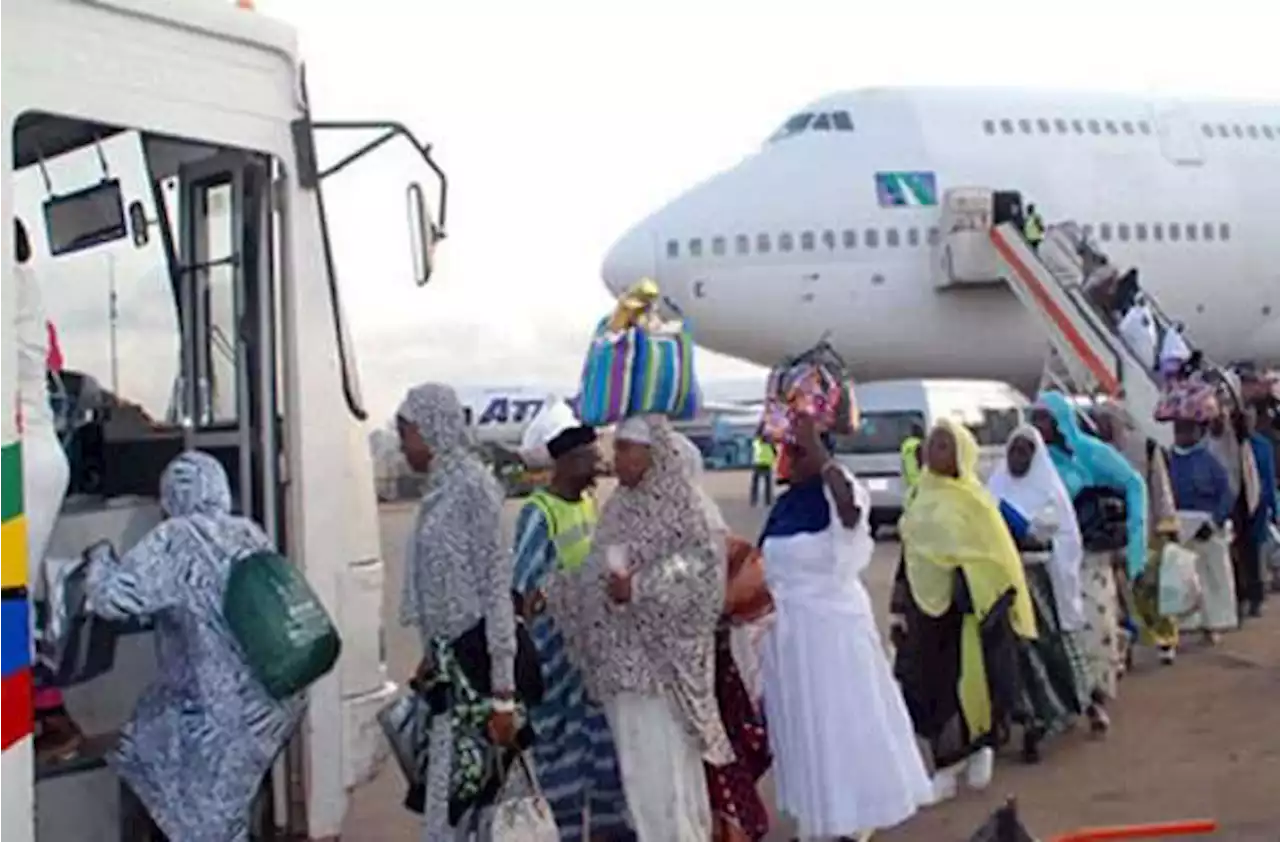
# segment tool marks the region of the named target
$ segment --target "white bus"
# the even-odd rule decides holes
[[[2,834],[5,842],[130,839],[120,786],[102,757],[154,670],[150,632],[145,626],[124,630],[98,676],[64,688],[67,707],[89,738],[71,759],[37,763],[33,750],[32,656],[29,628],[40,590],[28,572],[25,522],[43,505],[57,512],[47,557],[73,558],[95,540],[107,539],[122,551],[158,520],[158,472],[180,449],[196,447],[214,454],[229,471],[239,511],[258,520],[305,573],[339,625],[344,649],[338,667],[310,690],[307,717],[260,797],[260,830],[306,840],[337,837],[351,788],[374,774],[384,752],[375,714],[395,690],[385,671],[381,617],[383,573],[372,467],[364,429],[365,413],[335,270],[321,189],[325,178],[390,140],[411,143],[421,160],[437,219],[417,182],[408,183],[414,270],[420,285],[430,276],[432,248],[445,224],[445,178],[426,147],[399,123],[313,122],[292,28],[230,3],[157,0],[3,0],[3,319],[3,715]],[[17,362],[14,224],[19,217],[31,239],[31,267],[62,354],[62,372],[52,389],[71,476],[61,501],[23,500],[22,437],[16,418]],[[318,130],[377,132],[376,139],[323,170],[314,149]]]

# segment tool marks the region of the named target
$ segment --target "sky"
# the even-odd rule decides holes
[[[882,85],[999,85],[1280,98],[1280,80],[1271,36],[1246,3],[1176,4],[1138,0],[1049,4],[990,0],[980,3],[727,2],[723,0],[648,0],[644,3],[546,1],[535,3],[386,0],[257,0],[258,12],[285,19],[298,27],[316,119],[381,119],[402,121],[433,146],[450,179],[446,229],[436,273],[424,289],[413,285],[405,195],[407,182],[420,179],[433,202],[436,188],[429,171],[407,146],[390,144],[326,182],[326,201],[346,308],[356,342],[364,392],[375,423],[389,416],[407,385],[430,379],[466,384],[574,384],[593,323],[612,306],[598,275],[605,251],[628,227],[700,180],[749,156],[784,119],[811,100],[842,89]],[[756,368],[705,352],[699,359],[703,379],[754,377]],[[361,138],[320,139],[321,156],[331,161]]]

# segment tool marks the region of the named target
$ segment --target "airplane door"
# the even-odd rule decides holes
[[[1156,115],[1155,122],[1161,148],[1166,158],[1176,165],[1198,166],[1204,163],[1203,139],[1199,128],[1187,110],[1181,104],[1161,108]]]

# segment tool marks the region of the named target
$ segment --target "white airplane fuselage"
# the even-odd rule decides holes
[[[615,294],[648,275],[691,317],[697,341],[710,349],[766,365],[827,335],[860,378],[971,377],[1030,383],[1040,374],[1048,338],[1006,287],[943,289],[945,234],[939,231],[943,191],[958,186],[1018,191],[1049,223],[1071,220],[1090,227],[1093,239],[1119,268],[1138,267],[1141,284],[1171,317],[1185,321],[1189,337],[1214,359],[1280,362],[1280,104],[1176,101],[1117,95],[962,89],[876,89],[832,95],[801,109],[759,152],[681,195],[626,233],[604,258],[604,282]]]

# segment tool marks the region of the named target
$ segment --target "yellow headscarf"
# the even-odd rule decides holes
[[[944,615],[951,605],[955,569],[962,569],[975,612],[963,621],[959,698],[972,735],[986,734],[991,728],[991,713],[979,633],[980,622],[1000,597],[1012,586],[1015,595],[1010,616],[1014,631],[1022,638],[1033,639],[1037,636],[1035,617],[1019,553],[995,501],[977,476],[978,445],[967,427],[944,418],[936,426],[948,430],[956,441],[958,477],[949,477],[924,469],[911,504],[899,523],[912,597],[921,610],[934,618]]]

